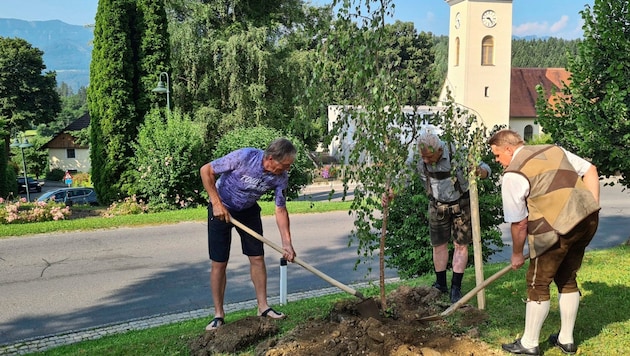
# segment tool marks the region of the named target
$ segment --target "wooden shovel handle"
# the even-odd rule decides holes
[[[361,299],[365,299],[365,297],[358,291],[340,282],[325,274],[296,256],[293,261],[324,280],[348,293],[353,295]],[[230,216],[230,223],[238,227],[257,239],[268,245],[281,254],[284,254],[284,250],[279,246],[243,224],[237,220]]]
[[[512,267],[510,263],[509,265],[505,267],[491,276],[486,279],[466,294],[458,301],[452,305],[439,315],[443,317],[451,314],[458,309],[464,304],[474,297],[477,293],[510,271]]]

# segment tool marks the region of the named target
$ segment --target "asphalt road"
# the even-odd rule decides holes
[[[59,234],[44,234],[35,236],[0,240],[0,344],[73,330],[88,328],[143,317],[211,307],[206,231],[206,224],[193,222],[153,227],[117,229]],[[347,212],[328,213],[291,216],[294,247],[301,258],[318,269],[343,283],[378,280],[378,261],[353,269],[357,256],[355,247],[348,247],[348,236],[354,222]],[[233,241],[225,304],[255,299],[249,275],[249,264],[240,251],[240,243],[238,237]],[[331,287],[328,283],[297,265],[288,264],[288,293]],[[279,295],[279,254],[267,247],[268,295]],[[274,219],[266,216],[263,220],[265,237],[280,244]],[[388,277],[395,277],[395,273],[388,271]],[[375,271],[372,275],[368,273],[369,266]]]
[[[207,254],[206,223],[195,222],[152,227],[128,228],[59,234],[48,234],[0,240],[0,345],[21,340],[163,314],[210,308],[211,302],[208,275],[210,265]],[[355,271],[356,247],[348,247],[348,237],[353,227],[353,219],[346,211],[320,214],[291,215],[294,248],[303,260],[343,283],[378,280],[378,261],[359,265]],[[618,186],[602,188],[602,207],[599,231],[588,249],[615,246],[627,241],[630,235],[627,228],[630,215],[630,195]],[[239,239],[234,239],[228,273],[226,304],[255,299],[249,275],[249,264],[241,253]],[[288,293],[321,289],[331,285],[297,265],[288,264]],[[279,254],[267,247],[268,295],[279,295]],[[308,187],[305,199],[319,200],[327,197],[332,184]],[[263,220],[265,237],[279,244],[275,219],[266,216]],[[493,261],[508,260],[512,247],[508,246]],[[509,231],[504,223],[504,242],[510,243]],[[387,270],[387,277],[396,277],[395,272]]]

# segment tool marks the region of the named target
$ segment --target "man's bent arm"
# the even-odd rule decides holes
[[[511,223],[511,234],[513,243],[511,261],[513,269],[517,269],[524,265],[524,261],[523,251],[524,249],[524,245],[527,238],[527,225],[528,221],[527,217],[520,221]]]
[[[296,254],[293,248],[292,243],[290,228],[290,224],[289,215],[286,207],[280,207],[276,206],[275,211],[276,222],[281,236],[282,244],[284,250],[283,257],[289,261],[293,261]]]
[[[209,196],[209,200],[212,205],[213,211],[213,215],[219,219],[224,221],[229,222],[229,213],[223,204],[218,193],[216,186],[216,179],[215,174],[212,167],[209,162],[200,168],[200,174],[204,188]]]

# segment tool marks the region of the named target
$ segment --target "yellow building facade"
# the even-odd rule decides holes
[[[449,91],[454,102],[476,114],[489,130],[496,125],[509,125],[510,113],[511,52],[512,30],[512,0],[444,0],[450,6],[448,74],[440,98],[441,103],[446,102]]]

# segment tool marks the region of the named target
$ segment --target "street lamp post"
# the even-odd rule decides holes
[[[167,72],[161,72],[159,75],[159,80],[156,88],[152,89],[152,91],[158,93],[162,94],[164,93],[166,94],[167,102],[167,110],[170,111],[170,85],[169,76]],[[165,84],[163,80],[162,81],[163,75],[166,79],[166,86]]]
[[[26,189],[26,197],[27,201],[30,201],[30,189],[27,177],[27,168],[24,151],[24,148],[28,148],[34,146],[27,141],[25,138],[23,142],[20,142],[17,137],[12,144],[11,143],[10,147],[19,147],[21,151],[21,153],[23,164],[23,171],[24,181]]]

